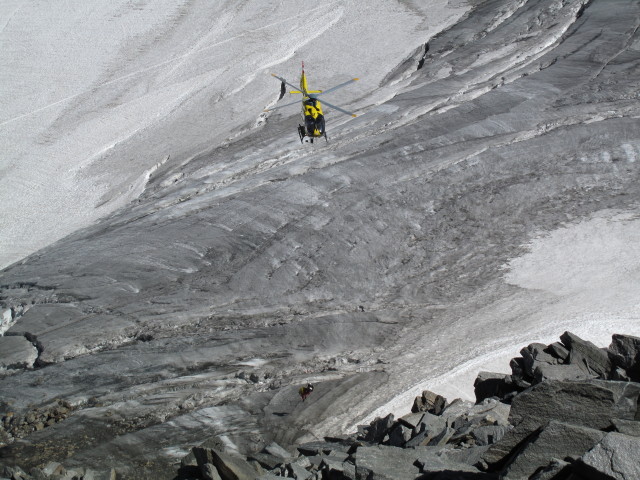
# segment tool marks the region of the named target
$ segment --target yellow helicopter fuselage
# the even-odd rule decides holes
[[[302,71],[299,84],[300,90],[293,90],[289,92],[292,94],[302,94],[302,114],[304,125],[298,125],[298,134],[302,143],[305,137],[311,137],[309,142],[313,143],[314,138],[320,137],[324,136],[328,142],[325,125],[325,119],[321,103],[317,97],[323,94],[329,93],[346,86],[358,80],[358,78],[353,78],[338,85],[332,87],[325,91],[319,90],[309,90],[306,76],[304,70],[304,63],[302,63]],[[272,76],[281,81],[281,99],[284,94],[287,85],[295,89],[297,87],[290,83],[284,78],[272,73]],[[325,101],[325,105],[332,109],[356,118],[356,114],[345,110],[337,106]],[[292,105],[297,102],[286,104],[264,110],[267,112],[272,111]]]
[[[306,126],[306,135],[310,137],[320,137],[324,135],[324,114],[323,114],[321,102],[311,96],[313,94],[322,93],[322,90],[309,90],[306,76],[303,69],[300,79],[300,91],[291,91],[290,94],[303,94],[302,107],[302,116]],[[317,128],[320,126],[318,120],[319,116],[322,119],[321,128]]]

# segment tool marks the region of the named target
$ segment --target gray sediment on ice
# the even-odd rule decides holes
[[[172,478],[175,463],[204,437],[222,435],[243,454],[274,441],[286,447],[340,433],[421,380],[446,374],[452,366],[523,340],[518,332],[525,321],[528,333],[547,326],[529,321],[540,305],[561,301],[555,294],[505,283],[503,264],[525,252],[532,237],[607,211],[636,214],[640,195],[640,111],[637,88],[640,54],[638,43],[639,4],[622,0],[567,1],[533,0],[524,2],[490,1],[479,3],[465,19],[429,41],[428,52],[422,44],[411,46],[422,66],[407,77],[392,75],[399,86],[395,97],[332,131],[331,143],[314,154],[302,149],[287,156],[273,153],[274,142],[291,133],[287,122],[270,122],[180,166],[167,161],[155,173],[137,202],[3,270],[0,276],[2,315],[3,341],[20,342],[2,380],[2,414],[8,421],[1,462],[29,469],[49,461],[108,470],[112,457],[131,478]],[[528,377],[553,383],[558,375],[598,375],[616,364],[630,380],[638,381],[627,365],[591,351],[589,345],[563,341],[542,354],[534,344],[515,365],[527,375],[516,381],[518,389],[528,388]],[[315,401],[301,406],[295,390],[306,381],[316,382]],[[591,469],[619,437],[611,436],[585,465]],[[577,344],[573,359],[561,365],[541,361],[549,355],[559,358]],[[14,431],[12,425],[34,413],[43,429],[29,422]],[[457,346],[462,339],[485,339],[465,352]],[[410,434],[405,423],[393,436],[396,443]],[[618,434],[635,430],[620,416]],[[479,438],[495,437],[497,430],[475,432]],[[601,426],[577,425],[581,428],[602,431]]]

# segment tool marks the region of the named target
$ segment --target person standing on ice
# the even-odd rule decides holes
[[[314,388],[312,384],[310,383],[309,383],[305,386],[300,388],[299,391],[299,395],[301,396],[303,403],[309,395],[310,395]]]

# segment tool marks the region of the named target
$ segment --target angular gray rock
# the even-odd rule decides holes
[[[330,480],[357,480],[356,473],[356,469],[354,464],[347,462],[343,462],[342,467],[342,472],[335,472],[335,474],[333,470],[330,470],[328,475]]]
[[[612,424],[612,418],[618,417],[616,406],[616,394],[610,389],[602,385],[584,382],[548,381],[534,386],[530,389],[517,395],[512,401],[509,422],[516,427],[507,432],[500,442],[491,446],[483,456],[483,460],[491,469],[500,468],[509,456],[513,454],[516,447],[550,421],[564,422],[597,430],[609,428]]]
[[[572,469],[571,464],[565,461],[554,458],[552,458],[549,464],[531,477],[530,480],[560,480],[569,477]]]
[[[640,383],[631,382],[608,381],[597,379],[586,381],[597,386],[611,390],[613,392],[615,405],[612,414],[612,418],[616,418],[630,420],[640,420],[640,416],[638,413],[640,393]]]
[[[422,412],[428,412],[438,416],[443,411],[447,404],[447,400],[442,396],[427,390],[423,390],[421,396],[415,397],[414,403],[411,410],[413,413]]]
[[[270,454],[263,452],[256,452],[248,455],[247,458],[249,460],[253,460],[259,463],[260,465],[268,470],[272,470],[278,466],[284,464],[285,460],[283,458],[274,456]]]
[[[427,446],[443,446],[452,438],[456,431],[452,428],[446,426],[441,432],[430,440],[427,444]]]
[[[393,446],[400,447],[404,446],[412,437],[412,429],[409,428],[401,424],[396,424],[396,426],[390,431],[389,436],[389,445]]]
[[[562,343],[566,345],[570,352],[568,362],[570,364],[576,365],[583,369],[587,374],[596,375],[604,379],[609,378],[610,374],[613,369],[613,365],[607,353],[595,345],[591,342],[583,340],[576,335],[569,332],[564,332],[561,336]]]
[[[511,369],[512,373],[512,377],[514,377],[517,379],[525,379],[526,374],[525,370],[524,359],[521,357],[516,357],[511,359],[509,365]]]
[[[291,459],[294,455],[279,445],[275,442],[273,442],[265,447],[264,447],[263,451],[267,453],[276,457],[280,457],[281,459],[286,460]]]
[[[287,471],[290,477],[299,480],[307,480],[311,478],[312,474],[299,464],[295,463],[287,464]]]
[[[213,436],[204,441],[203,443],[198,446],[192,448],[192,453],[195,458],[197,466],[201,468],[206,464],[214,464],[213,457],[213,450],[224,451],[225,446],[221,439],[216,436]]]
[[[415,429],[418,433],[409,440],[405,445],[406,448],[419,446],[422,445],[426,445],[435,437],[439,435],[446,428],[447,424],[445,418],[428,413],[425,413],[421,419],[420,423]]]
[[[478,470],[469,463],[462,462],[447,455],[448,450],[438,447],[421,447],[415,450],[418,455],[417,459],[415,463],[420,469],[421,473],[431,473],[448,470],[463,472],[478,472]]]
[[[605,434],[603,439],[577,462],[576,469],[579,473],[590,479],[636,480],[640,479],[640,462],[638,457],[640,450],[640,438],[613,432]]]
[[[534,383],[540,383],[546,380],[585,380],[598,377],[594,374],[589,374],[581,367],[575,364],[552,364],[538,363],[533,373]]]
[[[615,365],[624,369],[631,380],[636,381],[640,381],[640,338],[634,336],[615,334],[612,337],[612,341],[608,349],[611,357]]]
[[[58,462],[50,462],[42,468],[42,473],[49,476],[54,475],[59,475],[63,474],[65,470],[63,466],[63,465]]]
[[[545,352],[546,345],[538,343],[533,343],[520,350],[524,363],[524,369],[527,376],[534,377],[534,372],[537,366],[541,364],[553,365],[557,364],[557,359],[551,355]]]
[[[462,415],[466,415],[474,406],[473,402],[466,401],[458,398],[452,401],[440,414],[443,418],[452,420]]]
[[[97,471],[88,469],[86,470],[82,480],[117,480],[117,475],[115,469],[111,468],[111,469]]]
[[[609,387],[615,387],[615,382],[593,382],[548,381],[534,386],[529,390],[518,395],[512,403],[509,418],[510,423],[517,427],[523,424],[539,425],[547,420],[556,420],[597,429],[605,429],[611,425],[611,419],[616,417],[616,394]]]
[[[450,463],[458,463],[473,466],[477,465],[480,462],[483,455],[490,446],[475,446],[473,447],[458,449],[445,448],[440,450],[439,456]]]
[[[332,452],[335,451],[347,452],[350,448],[351,445],[337,442],[330,442],[319,441],[315,442],[309,442],[296,446],[296,448],[302,455],[309,456],[321,454],[328,455]],[[381,442],[384,435],[382,435],[378,441]],[[386,434],[386,430],[383,430],[384,434]]]
[[[376,480],[415,480],[419,475],[418,467],[413,465],[418,458],[418,454],[413,449],[404,449],[388,446],[379,445],[371,447],[359,447],[354,455],[356,470],[356,477],[359,479]]]
[[[205,464],[201,469],[201,470],[204,480],[222,480],[222,477],[219,475],[218,471],[214,465],[210,464]]]
[[[368,427],[365,427],[366,433],[364,439],[369,442],[376,443],[380,443],[388,433],[390,429],[394,423],[394,414],[390,414],[383,418],[377,418],[372,421]]]
[[[486,426],[480,426],[473,429],[472,428],[471,435],[475,442],[475,445],[480,446],[485,446],[493,444],[500,441],[504,437],[505,433],[511,428],[501,425],[488,425]]]
[[[212,463],[215,467],[223,480],[253,480],[257,477],[257,472],[244,458],[233,456],[227,453],[219,451],[215,449],[210,449],[212,459]]]
[[[511,406],[496,399],[486,399],[467,410],[466,415],[470,422],[477,425],[484,424],[509,425],[509,418]]]
[[[295,459],[288,464],[294,464],[306,469],[310,467],[311,466],[311,462],[309,461],[308,457],[304,456],[300,456]]]
[[[559,342],[555,342],[547,346],[545,351],[557,359],[558,359],[559,363],[565,363],[568,359],[569,355],[569,351]]]
[[[398,422],[402,424],[411,429],[415,429],[420,423],[426,414],[421,412],[416,413],[411,413],[404,416],[398,419]]]
[[[613,419],[612,422],[617,432],[627,435],[638,437],[640,437],[640,421],[636,420]]]
[[[546,467],[549,463],[550,458],[556,457],[563,458],[570,456],[580,456],[597,444],[605,435],[603,431],[552,421],[542,429],[543,430],[524,446],[508,464],[501,474],[505,480],[513,480],[532,477],[538,469]]]
[[[266,473],[256,477],[256,480],[282,480],[283,477],[281,476],[270,473]]]
[[[474,382],[474,391],[477,404],[487,398],[495,397],[502,398],[515,389],[510,381],[510,375],[483,371],[478,373],[478,374]]]

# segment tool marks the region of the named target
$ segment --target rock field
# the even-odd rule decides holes
[[[512,358],[512,375],[481,372],[475,381],[476,403],[456,399],[449,403],[444,397],[427,390],[415,398],[411,413],[397,419],[391,414],[360,426],[355,434],[326,437],[322,440],[303,443],[286,449],[274,442],[244,456],[228,448],[222,435],[211,437],[197,446],[182,461],[175,478],[181,480],[266,480],[286,477],[307,480],[462,480],[466,479],[543,480],[631,480],[640,478],[640,464],[636,458],[640,443],[640,337],[615,334],[609,348],[602,349],[566,331],[558,342],[547,345],[533,343],[521,350],[521,357]],[[90,469],[65,469],[60,463],[51,462],[43,469],[33,468],[29,475],[19,468],[5,467],[5,476],[14,480],[80,480],[116,478],[117,469],[98,472]]]

